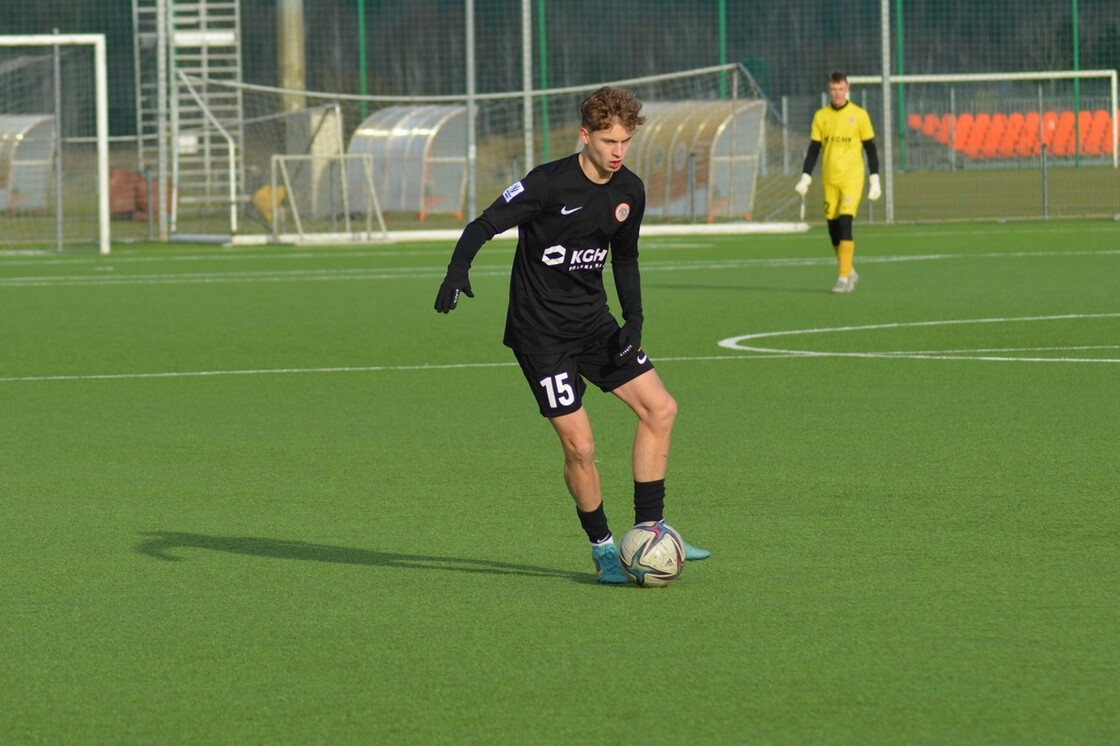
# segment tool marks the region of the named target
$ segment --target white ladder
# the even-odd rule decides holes
[[[244,190],[243,126],[244,109],[241,89],[195,83],[194,87],[202,104],[180,84],[178,72],[204,80],[242,82],[240,11],[240,0],[132,0],[135,40],[135,68],[139,167],[158,172],[160,89],[166,90],[165,114],[170,120],[165,129],[175,141],[167,144],[172,153],[174,174],[162,173],[156,183],[176,182],[177,202],[182,205],[229,205],[230,145],[209,121],[206,111],[221,122],[234,141],[236,176],[239,196]],[[166,19],[167,59],[165,80],[160,81],[158,55],[160,10]]]

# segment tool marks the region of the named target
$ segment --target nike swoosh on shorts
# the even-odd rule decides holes
[[[583,206],[573,207],[575,208],[569,208],[565,206],[561,208],[561,215],[568,215],[573,213],[579,210],[583,209]]]

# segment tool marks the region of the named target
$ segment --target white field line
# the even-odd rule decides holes
[[[121,380],[187,378],[260,375],[388,372],[442,370],[505,367],[516,366],[515,362],[502,363],[426,364],[415,365],[351,366],[258,369],[186,371],[121,373],[117,374],[80,374],[37,376],[7,377],[0,378],[0,383],[27,382]]]
[[[1049,347],[965,350],[919,351],[842,352],[819,350],[794,350],[745,344],[753,340],[804,335],[857,332],[890,329],[977,324],[991,324],[1120,318],[1120,313],[1102,313],[1098,314],[1072,314],[1022,317],[1005,317],[907,322],[763,332],[724,339],[717,344],[723,348],[769,356],[870,358],[883,359],[959,360],[997,362],[1120,363],[1120,358],[1050,357],[1029,357],[1005,354],[1012,352],[1045,352],[1120,349],[1118,345],[1100,345],[1076,347]],[[1006,353],[1002,355],[982,354],[991,352]]]
[[[154,285],[204,283],[430,279],[443,276],[443,266],[419,268],[281,270],[133,275],[116,275],[114,265],[223,259],[308,259],[432,255],[447,256],[448,250],[376,250],[366,251],[308,251],[268,254],[203,253],[170,257],[148,256],[115,256],[111,259],[97,258],[26,259],[2,265],[91,264],[98,275],[37,276],[0,278],[0,287],[41,287],[115,285]],[[741,341],[766,337],[912,326],[1113,317],[1119,314],[1098,314],[1016,318],[938,321],[769,332],[723,340],[719,345],[751,354],[740,355],[671,357],[659,358],[667,362],[822,357],[852,357],[969,360],[1011,362],[1120,362],[1112,359],[999,356],[980,355],[989,352],[1029,352],[1058,351],[1054,348],[981,350],[857,352],[799,351],[738,345]],[[465,364],[296,368],[11,377],[0,378],[0,382],[133,379],[278,374],[441,370],[512,366],[512,362]],[[643,272],[707,270],[770,266],[801,266],[833,264],[832,257],[778,257],[643,263]],[[1120,250],[1093,251],[1037,251],[897,256],[862,256],[861,264],[980,258],[1019,258],[1120,255]],[[509,269],[507,264],[479,266],[471,271],[476,276],[507,276]],[[660,246],[656,240],[648,241],[644,249],[679,248],[685,245],[669,241]],[[920,236],[945,234],[917,231],[906,235]],[[1019,232],[1035,234],[1035,230],[1026,228]],[[970,235],[970,231],[959,231],[954,235]],[[1096,349],[1115,349],[1111,346],[1100,346]],[[805,236],[785,236],[791,240]]]
[[[765,332],[726,339],[719,342],[722,347],[752,354],[742,355],[666,356],[655,360],[665,362],[747,361],[753,360],[832,357],[887,359],[944,360],[996,362],[1077,363],[1120,363],[1120,358],[1031,357],[980,354],[991,352],[1030,352],[1103,350],[1120,349],[1120,345],[927,351],[842,352],[790,350],[742,345],[745,340],[773,337],[860,331],[911,327],[1116,318],[1120,318],[1120,313],[1082,314],[912,322]],[[513,367],[515,362],[494,362],[488,363],[417,364],[405,365],[310,367],[292,368],[150,372],[0,377],[0,383],[156,379],[260,375],[393,372],[414,372]]]
[[[185,253],[180,250],[170,256],[144,249],[117,249],[109,258],[92,254],[59,256],[55,250],[0,250],[0,264],[7,265],[89,264],[211,261],[218,260],[335,258],[428,255],[448,258],[459,235],[457,231],[448,231],[437,240],[448,242],[446,248],[400,248],[410,246],[408,231],[401,231],[402,238],[397,243],[372,245],[366,250],[355,245],[350,247],[296,248],[280,245],[270,252],[246,251],[226,246],[217,251],[213,246],[195,253]],[[1023,235],[1035,239],[1094,233],[1118,233],[1118,227],[1105,223],[1088,226],[1077,223],[1023,221],[1000,226],[1000,235]],[[951,230],[932,230],[916,227],[911,229],[897,229],[881,239],[895,241],[916,238],[975,236],[982,238],[991,234],[990,230],[976,230],[965,227]],[[658,236],[646,231],[642,239],[642,251],[690,248],[709,249],[711,244],[702,242],[690,243],[681,241],[689,236]],[[804,232],[767,234],[767,241],[818,243],[821,239],[820,232]],[[510,244],[509,240],[516,237],[514,231],[494,237],[493,241]],[[423,243],[434,243],[435,239],[423,238]],[[750,234],[744,234],[744,240],[750,240]]]
[[[193,273],[168,273],[133,275],[116,275],[111,264],[107,263],[96,268],[97,275],[25,276],[0,278],[0,287],[45,287],[197,284],[247,282],[295,282],[430,279],[442,277],[445,271],[443,266],[416,268],[376,268],[266,270]],[[642,264],[642,273],[717,270],[756,267],[809,266],[830,265],[836,261],[832,256],[813,257],[784,257],[660,262],[648,260]],[[1039,251],[999,253],[935,254],[904,256],[865,256],[860,259],[861,264],[956,260],[973,258],[986,259],[1120,255],[1120,249],[1093,251]],[[509,272],[509,263],[498,265],[482,265],[472,268],[472,276],[506,276]]]

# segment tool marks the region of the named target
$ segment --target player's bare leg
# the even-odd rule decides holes
[[[650,370],[616,389],[612,392],[630,407],[638,417],[633,450],[633,473],[635,485],[635,523],[662,519],[668,459],[672,430],[677,413],[677,403],[664,386],[656,371]],[[684,543],[687,559],[702,559],[710,556],[710,552]]]
[[[552,418],[550,420],[560,439],[564,452],[564,479],[570,493],[579,509],[586,512],[594,511],[602,502],[602,493],[599,475],[594,460],[595,446],[589,418],[585,409],[582,408],[573,413]]]
[[[664,479],[666,475],[672,430],[677,412],[677,403],[666,389],[656,371],[651,370],[612,391],[630,407],[638,417],[633,449],[633,474],[635,482],[649,482]]]
[[[549,419],[560,439],[564,452],[564,478],[568,489],[576,504],[579,517],[591,543],[592,556],[599,582],[616,584],[627,583],[628,579],[622,571],[613,537],[609,530],[603,506],[601,484],[594,458],[595,446],[589,418],[582,406],[577,412]]]

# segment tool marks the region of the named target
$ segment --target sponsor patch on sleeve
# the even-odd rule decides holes
[[[503,197],[507,203],[513,200],[516,196],[526,190],[521,181],[517,181],[506,189],[503,193]]]

